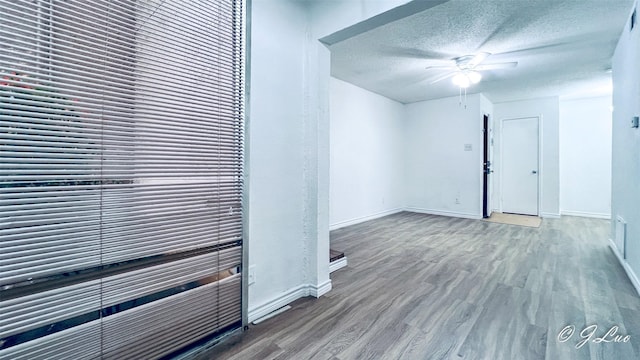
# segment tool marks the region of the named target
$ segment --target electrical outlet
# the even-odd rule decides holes
[[[455,204],[460,204],[460,202],[459,198],[456,198],[455,200]]]
[[[248,284],[250,285],[254,284],[256,280],[256,276],[255,269],[256,265],[250,265],[249,268],[248,280]]]

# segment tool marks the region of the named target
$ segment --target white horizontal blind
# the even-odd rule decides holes
[[[160,358],[203,338],[241,325],[240,288],[242,229],[241,211],[243,127],[242,0],[0,0],[0,359],[77,358]]]

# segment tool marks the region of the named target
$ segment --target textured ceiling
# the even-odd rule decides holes
[[[547,96],[579,97],[606,93],[611,85],[611,58],[633,4],[632,0],[451,0],[444,3],[391,22],[330,45],[333,76],[392,99],[406,103],[458,95],[459,90],[449,79],[433,84],[432,80],[445,72],[440,69],[425,69],[429,66],[450,65],[455,57],[482,52],[493,53],[482,64],[517,61],[517,68],[483,71],[483,81],[468,88],[468,93],[483,92],[492,102],[497,102]]]

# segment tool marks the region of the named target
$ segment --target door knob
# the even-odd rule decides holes
[[[536,170],[532,170],[532,174],[537,174],[537,171]]]

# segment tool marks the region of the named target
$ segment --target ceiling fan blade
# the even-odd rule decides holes
[[[477,66],[489,56],[492,54],[485,52],[481,52],[477,54],[466,64],[470,68],[474,68]]]
[[[561,49],[569,45],[576,44],[574,43],[568,42],[562,41],[564,42],[560,42],[552,44],[548,44],[536,46],[509,51],[504,52],[494,55],[524,55],[528,53],[544,51],[547,52],[556,52]]]
[[[455,66],[451,65],[447,66],[428,66],[424,69],[429,70],[433,69],[436,70],[455,70],[459,69]]]
[[[479,65],[474,68],[474,70],[480,71],[489,70],[495,70],[500,69],[513,68],[517,66],[519,62],[507,62],[503,63],[498,63]]]
[[[454,71],[437,77],[431,80],[430,84],[434,84],[441,81],[454,76],[454,75],[458,72]]]

